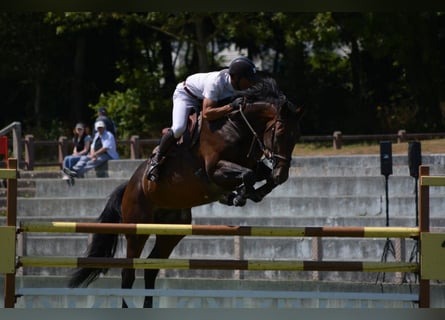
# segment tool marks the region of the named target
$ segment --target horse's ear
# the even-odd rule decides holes
[[[283,106],[282,111],[283,112],[291,112],[291,113],[296,115],[299,120],[303,115],[304,113],[304,108],[300,106],[296,106],[295,104],[288,100],[287,99]]]
[[[297,115],[297,119],[299,120],[303,117],[304,113],[304,111],[305,111],[303,107],[299,106],[301,107],[297,107],[295,111],[296,115]]]

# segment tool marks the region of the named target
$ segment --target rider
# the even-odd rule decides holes
[[[178,84],[173,95],[172,125],[162,137],[159,146],[158,151],[151,160],[151,165],[147,173],[147,179],[155,181],[159,178],[159,166],[163,158],[171,147],[182,135],[186,129],[188,116],[194,107],[202,107],[202,117],[210,121],[215,120],[223,117],[234,110],[239,109],[242,100],[239,98],[228,104],[218,107],[218,101],[228,98],[234,97],[236,91],[245,90],[251,87],[254,83],[257,77],[255,64],[249,59],[245,57],[238,57],[231,62],[228,69],[206,73],[199,73],[189,76],[186,80]]]

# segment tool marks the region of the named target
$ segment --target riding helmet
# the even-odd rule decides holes
[[[229,68],[229,74],[241,77],[244,77],[248,79],[252,79],[256,77],[256,68],[254,63],[249,59],[245,57],[238,57],[240,58],[236,58],[230,63]]]

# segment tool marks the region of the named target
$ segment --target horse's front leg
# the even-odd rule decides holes
[[[273,179],[267,179],[266,183],[247,195],[247,198],[253,201],[254,202],[259,202],[277,186]]]
[[[229,194],[225,200],[220,202],[230,205],[241,206],[245,205],[246,200],[251,193],[255,191],[254,186],[256,180],[255,171],[232,162],[222,160],[217,163],[216,168],[211,176],[211,179],[214,183],[227,190],[236,190],[236,193],[233,192]]]
[[[257,168],[255,172],[256,176],[256,181],[259,182],[265,180],[267,182],[247,195],[248,199],[249,199],[255,202],[259,202],[277,186],[272,176],[272,169],[263,162],[259,162]]]

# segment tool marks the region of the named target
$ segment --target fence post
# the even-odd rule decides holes
[[[320,237],[313,237],[312,240],[312,260],[317,261],[322,261],[323,259],[323,251],[322,240],[324,240]],[[312,281],[318,281],[322,280],[321,277],[320,271],[313,271],[312,274]]]
[[[12,134],[13,152],[13,156],[18,162],[18,168],[22,168],[21,164],[23,164],[22,155],[22,136],[21,123],[19,122],[14,122],[14,125],[12,129]]]
[[[32,135],[26,135],[25,138],[25,165],[27,170],[32,170],[34,169],[35,155],[34,136]]]
[[[58,159],[59,165],[62,170],[63,167],[63,162],[64,158],[68,153],[68,140],[66,136],[60,136],[58,142]]]
[[[335,131],[333,134],[333,148],[336,149],[341,149],[342,145],[342,132],[340,131]]]
[[[407,141],[407,140],[406,136],[407,138],[406,130],[402,130],[404,129],[400,130],[399,130],[397,134],[397,143],[402,143]]]
[[[419,186],[418,190],[419,190],[418,216],[419,223],[420,235],[425,232],[429,232],[429,222],[430,214],[429,210],[430,208],[429,189],[429,185],[423,186],[422,183],[422,179],[418,179]],[[420,270],[419,291],[419,308],[430,308],[430,280],[421,278],[422,270]],[[419,168],[419,176],[429,176],[430,172],[429,167],[425,165],[421,165]],[[420,258],[422,255],[420,251]],[[420,265],[421,267],[421,260]]]
[[[140,140],[138,135],[132,135],[130,139],[130,156],[132,160],[141,158],[140,157]]]
[[[234,236],[233,240],[234,248],[234,259],[237,260],[243,260],[244,258],[244,237],[240,236]],[[234,278],[239,280],[244,279],[244,274],[243,270],[234,270]]]
[[[17,171],[15,178],[7,179],[7,208],[6,225],[9,226],[16,227],[17,217]],[[14,308],[15,304],[15,273],[5,273],[4,296],[4,308]],[[8,160],[8,168],[17,170],[17,159],[13,158]]]

